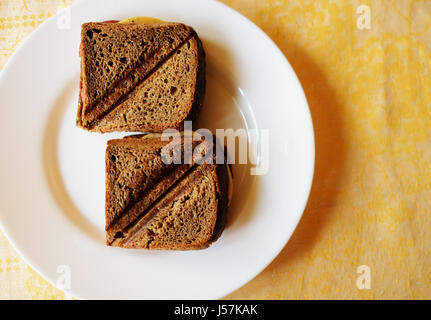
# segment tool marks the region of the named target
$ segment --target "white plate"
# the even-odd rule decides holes
[[[312,180],[314,164],[314,144],[312,124],[306,99],[294,71],[274,43],[254,24],[227,6],[214,1],[190,0],[173,1],[167,0],[96,0],[77,2],[70,10],[48,20],[24,42],[9,61],[0,77],[0,124],[2,158],[0,169],[0,218],[3,231],[16,249],[30,265],[52,283],[68,283],[56,281],[67,274],[61,266],[67,266],[71,273],[70,288],[65,287],[68,293],[79,298],[209,299],[222,297],[248,282],[266,267],[285,245],[299,221],[307,200]],[[168,21],[179,21],[193,26],[202,39],[207,53],[208,81],[206,100],[199,124],[210,129],[223,128],[269,129],[270,145],[269,171],[266,175],[252,176],[247,166],[234,166],[235,184],[233,204],[229,210],[229,222],[221,238],[208,249],[190,252],[153,252],[106,247],[104,243],[104,152],[107,140],[123,134],[99,134],[89,133],[75,127],[75,115],[78,95],[80,26],[83,22],[126,18],[139,15],[156,17]],[[71,19],[70,29],[65,28],[68,13]]]

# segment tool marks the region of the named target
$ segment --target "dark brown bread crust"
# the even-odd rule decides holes
[[[228,200],[229,202],[228,195],[228,191],[229,181],[227,169],[227,165],[217,165],[216,168],[217,183],[218,191],[217,195],[218,201],[218,217],[213,236],[212,240],[208,244],[216,241],[221,235],[226,225],[227,220]]]
[[[226,164],[208,164],[204,163],[186,167],[182,164],[176,165],[171,174],[167,176],[167,181],[161,181],[162,184],[167,182],[167,188],[164,189],[164,194],[157,199],[152,199],[153,203],[148,208],[148,203],[143,207],[140,206],[139,202],[133,206],[136,210],[131,210],[130,215],[123,216],[119,223],[114,223],[114,227],[107,225],[107,245],[116,246],[127,248],[162,249],[173,250],[181,250],[202,249],[207,247],[219,238],[225,226],[227,213],[228,201],[228,184],[229,182]],[[181,194],[192,188],[196,182],[203,174],[214,183],[215,194],[214,199],[217,208],[215,213],[207,213],[214,215],[210,235],[204,240],[197,242],[172,245],[167,246],[155,243],[144,246],[136,242],[136,237],[140,237],[146,227],[158,213],[163,208],[171,205],[173,199],[178,199]],[[165,144],[168,142],[161,142],[160,138],[140,139],[140,136],[133,136],[122,139],[112,140],[108,142],[108,149],[110,145],[125,144],[129,146],[143,144],[156,145]],[[107,190],[106,189],[107,205],[110,194],[108,179],[110,179],[109,175],[107,170]],[[111,165],[108,158],[111,153],[107,152],[107,169]],[[217,152],[213,150],[214,158]],[[121,237],[116,239],[115,235],[119,235]]]
[[[197,47],[198,49],[197,54],[198,64],[197,73],[196,88],[194,97],[194,101],[188,117],[184,120],[189,120],[193,121],[196,120],[202,108],[205,94],[206,90],[206,58],[205,60],[206,55],[201,41],[196,34]],[[178,130],[184,130],[183,122],[182,125]]]
[[[147,55],[142,65],[138,65],[126,73],[124,77],[116,81],[109,94],[103,96],[95,102],[88,95],[88,89],[86,85],[88,78],[86,69],[88,62],[85,55],[87,42],[83,41],[83,53],[81,64],[80,92],[78,106],[77,125],[87,130],[100,133],[120,131],[161,132],[170,128],[179,130],[183,129],[185,120],[195,120],[202,108],[206,85],[205,74],[206,70],[205,53],[200,40],[194,30],[190,27],[179,24],[169,24],[176,25],[181,29],[181,34],[185,33],[184,29],[189,33],[188,37],[174,48],[163,49],[169,54],[161,55]],[[196,78],[192,80],[194,93],[192,100],[185,105],[180,106],[186,113],[184,118],[176,120],[176,123],[167,123],[164,125],[153,125],[147,121],[139,125],[134,124],[118,125],[113,120],[103,119],[108,115],[126,100],[132,91],[140,84],[145,83],[156,70],[164,63],[182,46],[190,40],[196,42],[193,48],[196,47],[194,54],[197,66],[195,74]],[[94,28],[102,24],[84,24],[82,31],[82,38],[84,40],[87,28]],[[91,102],[86,103],[82,100],[85,99]],[[126,30],[124,25],[120,27]]]

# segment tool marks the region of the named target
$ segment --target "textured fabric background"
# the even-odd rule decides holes
[[[431,1],[417,0],[287,0],[272,1],[257,0],[226,0],[225,3],[239,11],[260,26],[278,45],[292,64],[302,83],[309,101],[316,132],[316,171],[310,199],[302,221],[288,244],[274,262],[254,280],[228,297],[238,299],[246,298],[269,299],[431,299],[431,291],[431,148],[430,129],[431,125]],[[18,44],[45,19],[73,1],[35,0],[0,0],[0,68],[4,65]],[[0,298],[64,299],[70,298],[47,283],[19,258],[4,236],[0,234]],[[371,278],[370,289],[360,290],[357,285],[357,269],[361,264],[369,267]],[[371,7],[371,29],[359,29],[357,8],[362,4]]]

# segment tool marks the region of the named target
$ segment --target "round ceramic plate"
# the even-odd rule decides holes
[[[292,68],[275,44],[255,25],[235,11],[216,1],[124,0],[95,0],[79,2],[45,22],[20,46],[0,75],[0,124],[2,158],[0,169],[0,218],[2,229],[15,248],[32,267],[53,284],[61,285],[70,294],[78,298],[139,299],[208,299],[221,298],[248,282],[266,267],[284,247],[299,221],[307,201],[312,180],[314,164],[314,144],[312,123],[304,93]],[[151,16],[167,21],[183,22],[193,27],[202,39],[207,55],[207,92],[203,109],[197,125],[209,129],[246,129],[250,145],[257,145],[258,168],[253,173],[254,163],[234,165],[234,195],[228,214],[228,224],[221,238],[208,249],[185,252],[129,250],[104,246],[104,154],[107,140],[126,135],[122,133],[103,135],[84,131],[75,126],[80,68],[79,63],[80,26],[83,22],[130,18],[135,16]]]

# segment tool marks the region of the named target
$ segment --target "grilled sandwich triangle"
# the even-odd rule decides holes
[[[226,165],[209,164],[196,161],[182,161],[183,164],[163,164],[163,158],[167,142],[150,135],[148,136],[134,136],[109,141],[106,154],[106,241],[108,245],[117,246],[125,248],[170,249],[184,250],[205,248],[218,238],[224,227],[226,220],[228,180]],[[184,136],[179,143],[183,149],[185,138]],[[193,148],[199,143],[193,141]],[[211,144],[207,146],[213,148]]]
[[[184,120],[194,120],[201,109],[205,86],[205,64],[203,48],[199,39],[192,28],[179,23],[135,24],[103,23],[87,23],[82,25],[80,56],[81,54],[81,67],[80,90],[77,119],[77,125],[87,130],[99,132],[126,131],[161,132],[168,128],[182,129]]]

